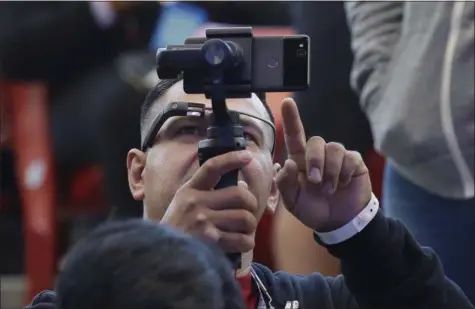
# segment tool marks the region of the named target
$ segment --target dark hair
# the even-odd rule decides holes
[[[244,309],[244,304],[240,289],[234,277],[229,263],[222,252],[215,245],[206,243],[162,225],[138,219],[107,223],[94,231],[74,248],[67,257],[65,265],[56,285],[58,309],[218,309]]]
[[[141,127],[143,132],[148,116],[148,114],[155,101],[160,98],[163,94],[175,84],[182,80],[182,78],[175,79],[170,79],[160,80],[154,88],[149,91],[142,105],[141,112]],[[271,122],[275,124],[275,120],[271,110],[266,100],[266,93],[255,93],[263,103],[264,106],[269,115]]]

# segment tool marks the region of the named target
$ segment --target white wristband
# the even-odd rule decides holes
[[[353,219],[342,227],[336,230],[329,232],[321,233],[315,232],[322,242],[328,245],[332,245],[340,243],[345,241],[357,234],[365,228],[373,219],[376,215],[378,211],[379,207],[379,201],[373,193],[371,199],[365,208]]]

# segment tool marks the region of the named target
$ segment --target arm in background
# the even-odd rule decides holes
[[[345,7],[347,15],[348,24],[350,28],[352,37],[352,47],[354,54],[354,60],[351,78],[352,87],[360,94],[360,101],[363,109],[366,113],[370,113],[379,102],[388,66],[395,48],[399,41],[402,26],[404,2],[370,2],[360,1],[358,2],[346,2]]]

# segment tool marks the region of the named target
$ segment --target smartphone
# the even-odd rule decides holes
[[[255,37],[253,43],[253,50],[252,55],[253,59],[252,72],[252,86],[255,92],[287,92],[303,90],[309,88],[310,78],[310,72],[309,68],[310,60],[310,54],[309,50],[310,42],[310,38],[305,35],[294,35],[290,36],[271,36]]]
[[[310,81],[310,53],[309,49],[310,43],[310,38],[306,35],[291,35],[289,36],[257,36],[253,38],[252,51],[251,78],[252,82],[251,84],[253,92],[288,92],[305,90],[309,87]],[[207,39],[202,37],[200,38],[188,38],[184,44],[203,44]],[[199,91],[199,88],[193,87],[191,82],[187,87],[187,82],[185,77],[185,87],[191,91]]]

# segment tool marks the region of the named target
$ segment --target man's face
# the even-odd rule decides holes
[[[129,152],[127,162],[130,188],[135,199],[144,201],[144,217],[156,221],[161,220],[176,191],[193,176],[199,167],[198,154],[198,143],[204,136],[205,128],[198,118],[195,120],[189,117],[172,117],[166,121],[157,134],[154,145],[145,153],[135,148]],[[253,161],[240,172],[240,179],[245,181],[257,199],[261,208],[257,216],[261,217],[266,207],[273,210],[278,203],[278,192],[274,179],[278,166],[274,166],[272,162],[271,149],[274,137],[271,128],[261,120],[241,117],[248,141],[248,149],[253,157]],[[179,101],[203,103],[210,107],[212,102],[201,95],[184,93],[182,81],[173,86],[160,98],[156,101],[149,112],[147,123],[151,125],[155,116],[169,103]],[[226,101],[229,109],[253,115],[270,121],[267,111],[257,96],[253,95],[250,99],[231,99]],[[151,129],[145,125],[145,131]]]

